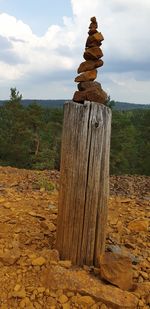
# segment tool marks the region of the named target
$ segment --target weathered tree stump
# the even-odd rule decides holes
[[[84,105],[73,102],[66,102],[64,108],[64,118],[61,155],[61,167],[60,190],[57,228],[56,247],[60,254],[61,259],[70,259],[74,265],[99,265],[99,259],[104,250],[106,229],[107,213],[107,205],[109,190],[109,160],[110,144],[111,122],[111,110],[103,104],[85,101]]]

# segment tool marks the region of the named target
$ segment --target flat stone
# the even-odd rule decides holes
[[[63,304],[68,302],[68,297],[67,296],[63,294],[63,295],[60,296],[58,300],[59,302],[59,303]]]
[[[100,46],[102,41],[104,40],[104,39],[103,35],[99,32],[94,33],[93,35],[89,35],[89,37],[87,39],[86,43],[86,47],[91,47]]]
[[[96,33],[92,36],[94,40],[101,41],[105,40],[104,39],[104,38],[101,32],[98,32]]]
[[[132,266],[131,259],[127,257],[117,254],[110,252],[106,252],[100,259],[100,272],[101,278],[115,285],[124,290],[128,290],[132,288],[133,284],[132,278],[133,278]]]
[[[139,219],[131,221],[128,225],[128,229],[129,229],[134,232],[140,232],[144,231],[142,232],[146,231],[144,232],[148,231],[149,225],[149,221],[145,219],[144,220],[140,220]]]
[[[21,298],[25,298],[26,296],[26,291],[23,289],[18,291],[13,291],[12,293],[12,297],[14,297],[17,298],[15,297]]]
[[[41,279],[42,285],[51,290],[58,289],[67,290],[78,293],[82,294],[87,295],[95,299],[95,298],[103,303],[107,304],[111,307],[121,309],[133,309],[137,308],[138,300],[136,296],[129,292],[120,289],[114,286],[104,284],[98,279],[93,278],[90,274],[83,270],[78,269],[70,271],[61,267],[57,265],[44,270],[41,274]]]
[[[81,74],[75,78],[75,82],[91,81],[95,80],[97,76],[97,70],[93,70],[89,71],[85,71],[87,72]]]
[[[94,26],[94,28],[98,28],[98,24],[96,20],[97,19],[93,20],[92,20],[89,26],[89,29],[92,29]]]
[[[79,67],[77,71],[79,73],[77,74],[84,72],[92,70],[97,68],[103,66],[103,62],[104,64],[103,60],[99,59],[100,60],[94,61],[90,60],[82,62]]]
[[[98,32],[95,27],[91,28],[90,28],[88,32],[89,35],[92,35]]]
[[[45,291],[45,287],[38,287],[37,290],[38,294],[42,293],[42,295]]]
[[[32,303],[28,297],[26,297],[22,299],[19,304],[19,308],[31,308],[29,309],[33,308],[34,309],[33,305],[32,304]]]
[[[93,87],[94,88],[89,88],[88,90],[82,91],[77,91],[74,93],[73,100],[74,102],[83,103],[85,102],[83,101],[98,102],[96,103],[106,104],[107,100],[107,96],[106,92],[105,92],[102,90],[97,89]]]
[[[54,232],[56,230],[56,226],[51,222],[48,224],[48,228],[50,232]]]
[[[43,257],[39,257],[32,260],[32,265],[35,266],[41,266],[45,264],[46,263],[46,259]]]
[[[95,16],[94,16],[90,18],[90,21],[94,23],[98,22],[97,21]]]
[[[15,288],[14,286],[14,291],[17,292],[21,289],[21,286],[18,284],[16,284]]]
[[[95,81],[88,81],[84,82],[80,82],[78,85],[79,92],[80,91],[88,90],[89,88],[93,88],[93,87],[98,89],[101,90],[102,88],[100,83]]]
[[[77,299],[77,303],[80,305],[89,306],[94,304],[95,302],[91,296],[79,296]]]
[[[72,264],[70,260],[60,260],[59,263],[59,265],[67,269],[71,268]]]
[[[98,47],[93,47],[89,48],[86,48],[83,56],[85,60],[97,60],[102,57],[103,57],[103,53],[101,49]]]
[[[74,102],[81,103],[83,104],[85,100],[86,102],[87,98],[87,92],[85,91],[77,91],[74,93],[73,100]]]
[[[131,253],[130,250],[129,250],[124,246],[113,245],[109,245],[106,247],[110,250],[107,251],[110,251],[114,253],[122,255],[130,258],[132,263],[135,264],[139,263],[139,258]]]

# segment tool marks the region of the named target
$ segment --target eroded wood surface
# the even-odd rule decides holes
[[[74,264],[81,265],[98,265],[100,255],[104,250],[107,216],[107,203],[109,191],[108,182],[109,184],[109,160],[110,142],[111,120],[111,112],[109,108],[101,104],[90,102],[86,102],[82,104],[71,102],[66,102],[64,109],[64,119],[61,156],[61,171],[60,190],[58,216],[56,246],[60,253],[61,258],[66,259],[71,259]]]

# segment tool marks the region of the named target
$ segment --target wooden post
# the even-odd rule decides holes
[[[109,160],[110,144],[111,122],[111,110],[103,104],[85,101],[85,103],[81,104],[73,102],[66,102],[64,109],[64,120],[62,140],[61,159],[61,167],[60,190],[57,227],[56,246],[60,254],[61,259],[70,259],[74,265],[99,265],[99,259],[104,250],[106,229],[107,213],[107,205],[109,190]]]

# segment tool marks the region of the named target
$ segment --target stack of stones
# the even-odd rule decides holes
[[[95,17],[91,17],[91,22],[89,28],[88,37],[86,43],[85,51],[83,56],[85,60],[85,61],[81,63],[77,71],[79,75],[75,78],[75,82],[78,82],[78,91],[75,92],[73,97],[73,101],[76,102],[80,103],[84,103],[85,100],[90,101],[106,104],[108,98],[107,94],[103,90],[100,83],[93,81],[96,79],[97,75],[97,68],[102,66],[103,64],[103,60],[101,59],[103,55],[102,51],[100,47],[104,39],[102,34],[99,32],[97,30],[98,25]]]

